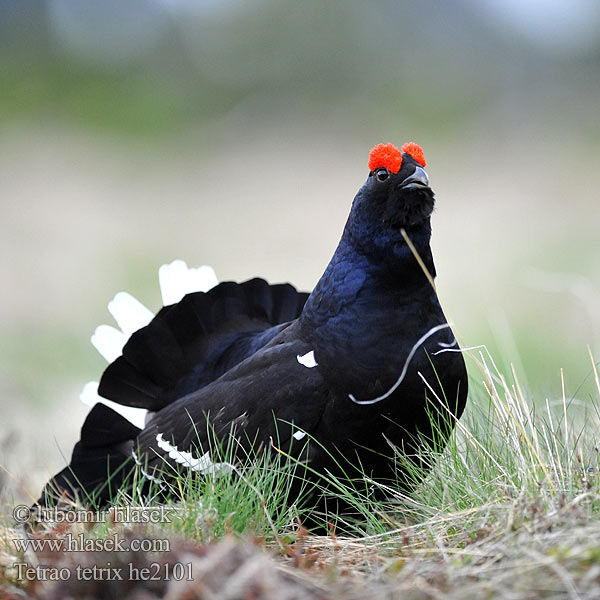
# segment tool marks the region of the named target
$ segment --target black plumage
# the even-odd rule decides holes
[[[383,482],[402,480],[391,444],[411,456],[422,442],[436,438],[438,443],[448,436],[454,422],[446,416],[460,417],[467,398],[467,377],[463,358],[441,308],[432,283],[435,269],[429,243],[434,195],[429,185],[421,153],[394,151],[392,160],[371,155],[369,178],[356,195],[339,245],[325,272],[310,295],[299,292],[289,284],[271,285],[259,278],[240,284],[224,282],[206,293],[187,294],[178,304],[162,308],[150,324],[132,335],[121,356],[106,369],[100,383],[99,394],[120,404],[145,408],[154,412],[143,431],[128,429],[110,408],[94,409],[84,427],[73,464],[52,479],[41,500],[45,503],[56,496],[56,488],[81,496],[105,475],[108,466],[97,460],[87,465],[80,454],[88,439],[112,424],[121,432],[116,436],[105,435],[104,453],[113,463],[135,461],[151,479],[168,478],[171,468],[203,475],[219,468],[208,434],[224,442],[233,435],[243,450],[259,444],[268,449],[276,445],[308,463],[312,472],[340,474],[338,465],[343,463],[346,476],[367,475]],[[434,433],[429,415],[437,410],[446,417],[447,426]],[[109,486],[98,498],[106,502],[114,490]]]

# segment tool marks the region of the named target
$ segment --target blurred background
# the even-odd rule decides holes
[[[221,279],[243,280],[256,275],[310,289],[320,276],[337,243],[354,194],[366,178],[368,150],[376,143],[416,141],[423,146],[437,200],[433,239],[440,296],[464,346],[487,345],[502,369],[513,365],[533,399],[556,398],[561,394],[560,368],[564,369],[567,396],[586,403],[592,394],[588,345],[600,357],[600,245],[598,236],[600,169],[600,4],[595,0],[452,0],[440,1],[278,0],[0,0],[0,262],[2,331],[0,342],[0,466],[0,481],[14,498],[26,498],[67,461],[87,409],[77,401],[83,383],[98,378],[105,364],[88,341],[97,324],[113,322],[105,307],[116,291],[127,289],[153,310],[160,308],[157,268],[179,257],[192,266],[211,264]]]

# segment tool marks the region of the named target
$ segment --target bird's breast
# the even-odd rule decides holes
[[[423,302],[405,306],[374,305],[369,309],[355,307],[331,318],[319,332],[319,339],[315,341],[315,355],[332,387],[342,394],[358,396],[380,395],[390,388],[401,378],[408,381],[431,368],[431,355],[438,350],[449,346],[455,341],[438,302]]]

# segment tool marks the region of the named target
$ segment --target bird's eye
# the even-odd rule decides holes
[[[382,169],[378,169],[375,173],[376,179],[381,182],[386,180],[389,176],[389,172],[384,168],[380,168]]]

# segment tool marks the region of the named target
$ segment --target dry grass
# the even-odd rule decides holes
[[[569,503],[563,503],[550,510],[541,502],[520,498],[502,503],[496,502],[465,513],[442,515],[425,523],[404,527],[385,535],[359,538],[301,535],[282,552],[277,545],[267,545],[268,557],[262,540],[229,537],[206,546],[171,536],[171,551],[156,557],[143,553],[109,553],[94,552],[59,555],[46,563],[75,572],[76,565],[105,567],[108,560],[115,567],[140,569],[156,563],[193,563],[194,582],[142,582],[121,586],[97,579],[91,582],[73,581],[57,584],[16,582],[13,568],[2,573],[5,598],[18,597],[24,591],[36,598],[156,598],[168,593],[170,598],[384,598],[545,598],[550,597],[597,598],[600,593],[600,527],[596,513],[600,497],[594,494],[583,494]],[[10,540],[16,535],[15,530],[5,529],[1,562],[4,566],[32,558],[16,554]],[[125,539],[149,534],[121,529],[119,534]],[[470,527],[462,528],[466,517]]]
[[[389,592],[400,598],[535,598],[562,594],[574,598],[595,598],[600,592],[600,545],[599,541],[600,524],[594,514],[600,498],[591,495],[582,497],[548,512],[537,502],[520,498],[506,504],[494,503],[469,512],[442,516],[437,520],[403,528],[383,539],[368,537],[361,539],[307,537],[304,541],[305,562],[323,572],[337,572],[337,577],[351,579],[356,586],[368,586],[374,597],[384,598]],[[466,516],[471,523],[468,529],[462,528]]]
[[[138,529],[112,523],[107,527],[54,526],[33,535],[55,537],[85,530],[90,537],[105,538],[115,533],[124,538],[171,539],[170,551],[157,554],[111,552],[57,553],[51,557],[17,552],[13,540],[18,532],[10,527],[4,528],[1,558],[5,598],[21,597],[23,593],[39,598],[200,598],[460,598],[600,598],[600,485],[598,474],[596,401],[585,411],[565,394],[558,401],[530,402],[513,373],[510,382],[492,365],[489,355],[472,353],[483,382],[445,452],[416,493],[408,497],[392,491],[392,504],[364,508],[383,515],[377,526],[351,537],[338,535],[333,528],[328,536],[317,536],[289,523],[275,531],[231,530],[231,512],[236,510],[234,496],[224,514],[216,514],[211,505],[204,508],[211,531],[230,531],[224,538],[204,535],[213,542],[201,543],[196,532],[182,538],[183,527],[176,523],[168,528]],[[73,571],[77,564],[137,566],[183,562],[194,564],[194,582],[157,581],[122,584],[107,581],[17,582],[12,564],[23,560],[35,564],[39,559]],[[593,359],[592,373],[600,399],[600,383]],[[197,507],[200,498],[191,496],[185,501]]]

